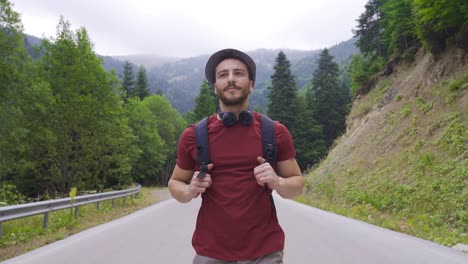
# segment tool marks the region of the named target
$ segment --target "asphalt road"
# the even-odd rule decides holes
[[[468,255],[438,244],[381,228],[310,207],[275,196],[280,222],[286,233],[285,264],[311,264],[315,263],[338,264],[398,264],[468,264]],[[191,263],[195,253],[191,245],[191,236],[194,229],[197,212],[200,202],[199,198],[187,204],[181,204],[171,199],[152,206],[120,219],[85,231],[15,258],[0,263],[3,264],[100,264],[109,263],[116,264],[133,263],[140,264],[151,263],[178,264]]]

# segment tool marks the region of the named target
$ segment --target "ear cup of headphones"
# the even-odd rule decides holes
[[[230,112],[218,112],[219,116],[226,127],[231,127],[236,124],[238,120],[237,116],[234,113]],[[242,111],[239,115],[239,120],[242,124],[246,126],[250,126],[252,124],[253,120],[253,115],[251,111]]]
[[[219,112],[219,115],[222,120],[223,124],[227,127],[232,127],[237,121],[237,117],[234,113],[230,112],[225,112],[227,113],[221,112]]]
[[[252,124],[253,120],[253,113],[252,115],[251,111],[242,111],[239,115],[239,119],[241,123],[247,126],[250,126]]]

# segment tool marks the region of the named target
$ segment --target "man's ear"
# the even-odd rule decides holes
[[[252,92],[254,88],[254,84],[252,80],[250,80],[249,85],[249,92],[251,93]]]

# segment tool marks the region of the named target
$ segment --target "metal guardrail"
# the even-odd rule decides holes
[[[139,183],[136,187],[131,189],[86,195],[75,197],[73,204],[71,198],[65,198],[32,203],[0,207],[0,239],[2,236],[2,223],[6,221],[40,214],[44,214],[44,219],[43,228],[46,229],[48,225],[48,220],[49,212],[61,210],[74,207],[75,209],[75,216],[77,216],[79,211],[79,206],[87,204],[96,203],[99,209],[99,202],[107,200],[112,200],[112,205],[114,208],[114,199],[123,197],[124,198],[131,195],[137,194],[141,189],[141,185]]]

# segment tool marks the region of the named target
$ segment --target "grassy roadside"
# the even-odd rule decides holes
[[[6,260],[40,247],[49,244],[98,225],[117,219],[158,202],[170,198],[167,188],[153,188],[143,187],[136,198],[119,199],[115,200],[115,206],[113,209],[110,201],[106,201],[100,204],[99,211],[96,207],[96,203],[80,207],[78,218],[74,218],[71,210],[64,210],[53,212],[49,214],[49,226],[47,230],[42,230],[43,215],[41,215],[8,221],[3,223],[3,236],[0,240],[0,261]]]
[[[296,200],[306,204],[400,232],[436,242],[443,245],[452,246],[459,243],[468,244],[468,206],[466,202],[468,198],[468,118],[468,70],[465,69],[458,74],[439,83],[424,86],[420,80],[407,88],[411,76],[402,73],[402,77],[393,79],[394,83],[385,80],[353,106],[353,111],[348,119],[358,123],[339,140],[326,159],[308,173],[306,180],[306,192]]]

